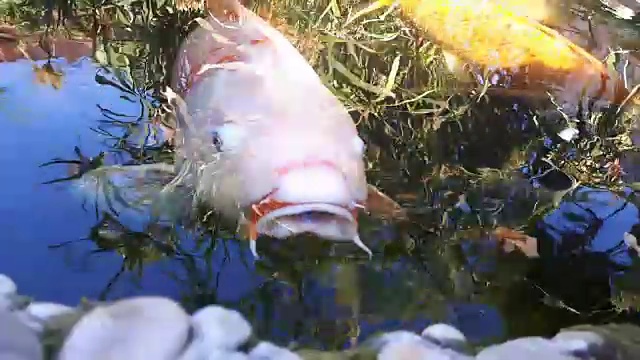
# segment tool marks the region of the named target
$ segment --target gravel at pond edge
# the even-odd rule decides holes
[[[53,303],[33,302],[18,294],[16,284],[7,276],[0,274],[0,360],[38,360],[48,358],[63,360],[141,359],[166,360],[242,360],[349,359],[412,360],[461,359],[495,360],[510,359],[527,360],[604,359],[611,360],[639,358],[640,328],[630,325],[612,325],[615,333],[633,333],[631,345],[595,330],[564,330],[551,339],[536,337],[521,338],[485,348],[473,355],[463,333],[450,325],[436,324],[429,326],[420,334],[407,331],[395,331],[372,337],[356,348],[340,352],[327,352],[304,349],[293,351],[253,337],[251,325],[239,312],[214,305],[207,306],[190,315],[176,302],[167,298],[146,296],[129,298],[109,303],[92,303],[84,302],[75,308]]]

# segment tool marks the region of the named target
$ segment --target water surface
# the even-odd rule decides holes
[[[76,159],[75,146],[88,158],[105,153],[105,164],[121,164],[133,160],[104,130],[121,137],[131,128],[141,129],[137,120],[149,116],[139,97],[96,82],[96,75],[109,73],[87,58],[71,64],[55,59],[54,64],[63,74],[61,89],[36,82],[32,62],[0,63],[0,117],[4,135],[0,144],[0,224],[1,234],[0,271],[14,278],[23,293],[41,300],[76,305],[81,297],[113,299],[142,294],[168,296],[193,309],[215,302],[238,308],[253,321],[259,334],[284,344],[294,341],[316,347],[340,348],[380,330],[403,329],[420,330],[433,321],[451,322],[472,340],[479,343],[526,335],[547,335],[574,323],[620,320],[637,321],[633,308],[619,308],[612,304],[620,289],[610,285],[637,263],[637,254],[622,242],[624,232],[634,231],[640,215],[631,189],[621,186],[612,191],[581,185],[564,198],[556,210],[540,211],[558,198],[557,179],[526,177],[543,172],[535,156],[556,150],[560,143],[537,125],[531,113],[515,99],[499,99],[479,108],[464,125],[447,123],[419,144],[408,142],[392,143],[382,126],[362,129],[376,165],[370,171],[371,178],[410,210],[411,224],[383,223],[375,219],[365,219],[364,238],[377,253],[371,261],[349,249],[339,249],[330,256],[311,245],[261,241],[258,249],[266,258],[256,263],[244,243],[199,227],[163,224],[147,230],[148,214],[126,210],[117,216],[108,216],[92,204],[95,183],[78,180],[49,184],[43,182],[75,174],[74,166],[39,166],[55,158]],[[530,259],[518,252],[504,253],[496,240],[479,230],[493,224],[520,228],[538,239],[539,258]],[[134,148],[144,142],[152,154],[161,143],[144,132],[123,141]],[[511,160],[518,171],[494,178],[480,176],[482,168],[505,169]],[[426,148],[432,156],[429,160],[416,157]],[[394,119],[396,128],[402,130],[404,119]],[[625,169],[631,174],[634,165],[632,159]],[[571,148],[560,153],[570,160]],[[525,154],[514,160],[514,152]]]

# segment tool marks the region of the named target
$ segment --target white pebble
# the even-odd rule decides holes
[[[185,347],[188,340],[190,327],[188,314],[174,301],[160,297],[136,297],[118,301],[110,305],[97,307],[81,318],[72,329],[63,346],[59,356],[59,360],[107,360],[136,359],[175,360]]]
[[[385,345],[389,343],[414,343],[412,342],[425,343],[424,339],[418,335],[409,331],[399,330],[386,333],[374,340],[375,347],[380,347]]]
[[[615,348],[607,344],[604,338],[594,332],[584,331],[562,331],[553,338],[551,340],[563,349],[570,354],[588,354],[591,356],[597,355],[596,358],[603,358],[610,357],[615,358]],[[608,354],[607,352],[612,352]]]
[[[39,302],[34,302],[29,305],[24,311],[32,317],[41,321],[45,322],[50,319],[54,317],[71,313],[75,311],[75,309],[71,307],[64,305],[55,303]]]
[[[0,274],[0,297],[5,297],[12,296],[17,294],[17,286],[13,280],[7,276],[3,274]]]
[[[247,354],[241,352],[216,349],[207,351],[203,351],[200,346],[200,344],[195,343],[191,343],[189,347],[177,360],[248,360],[249,358]]]
[[[373,339],[370,343],[371,347],[379,353],[377,358],[380,360],[393,360],[414,359],[418,360],[424,358],[428,347],[435,348],[436,346],[428,342],[418,335],[412,332],[401,330],[386,333]]]
[[[216,350],[218,351],[213,351],[198,359],[207,360],[247,360],[249,359],[248,355],[240,352],[231,352],[224,350]]]
[[[382,348],[377,357],[378,360],[427,360],[428,352],[427,354],[428,349],[420,343],[404,342],[400,342],[398,343],[390,343]]]
[[[434,342],[434,343],[443,347],[459,349],[464,347],[467,340],[463,333],[454,327],[446,324],[439,323],[430,326],[423,330],[421,335],[428,340]]]
[[[12,313],[0,310],[0,344],[0,359],[7,360],[43,360],[42,349],[38,338],[36,334],[28,328]]]
[[[555,343],[547,339],[539,337],[526,337],[505,342],[505,343],[490,346],[482,350],[476,357],[477,360],[498,360],[507,359],[530,360],[576,360],[575,357],[565,354],[562,348]]]
[[[55,317],[72,313],[76,310],[68,306],[54,303],[38,302],[29,304],[26,309],[18,312],[18,315],[25,324],[38,333],[42,331],[46,325],[48,321]]]
[[[201,351],[212,351],[217,349],[234,350],[239,346],[248,340],[252,332],[251,326],[247,320],[238,312],[234,310],[230,310],[220,306],[210,305],[195,312],[190,319],[195,330],[195,342],[199,343],[201,347]]]
[[[0,274],[0,311],[5,310],[12,310],[15,306],[15,302],[17,295],[17,287],[15,283],[7,276],[3,274]]]
[[[14,300],[9,297],[0,297],[0,311],[9,311],[13,310],[14,306]]]
[[[287,349],[268,342],[263,341],[251,350],[249,354],[249,359],[254,360],[303,360],[300,356]]]
[[[457,353],[449,349],[441,349],[429,346],[426,342],[415,342],[411,341],[407,342],[390,343],[383,347],[377,357],[378,360],[471,360],[472,358],[466,355]]]

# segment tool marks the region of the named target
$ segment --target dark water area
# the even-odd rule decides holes
[[[285,345],[292,341],[320,348],[343,348],[378,331],[403,329],[419,331],[432,322],[447,322],[462,330],[470,341],[481,344],[527,335],[548,335],[573,324],[624,321],[640,323],[637,308],[638,254],[623,241],[626,231],[640,236],[640,213],[632,188],[621,186],[613,191],[579,185],[567,195],[567,174],[538,160],[543,152],[560,151],[569,159],[572,153],[556,138],[534,125],[533,113],[510,104],[499,114],[480,104],[471,122],[444,125],[421,146],[393,143],[374,126],[362,130],[376,164],[369,176],[408,209],[411,221],[402,225],[365,218],[363,239],[376,253],[371,261],[349,249],[314,253],[316,239],[304,239],[309,245],[259,241],[258,250],[264,258],[255,262],[246,242],[233,239],[229,231],[220,234],[181,224],[155,224],[149,228],[150,214],[121,208],[117,217],[95,209],[95,182],[79,179],[50,184],[44,182],[77,174],[80,168],[102,165],[94,160],[103,151],[105,165],[131,163],[131,154],[113,148],[118,141],[109,138],[105,129],[120,137],[134,128],[141,131],[122,140],[134,147],[144,144],[153,152],[162,142],[136,120],[148,117],[148,109],[141,105],[144,94],[137,97],[96,81],[96,74],[109,74],[87,58],[72,64],[54,59],[55,66],[64,74],[60,89],[36,82],[32,62],[0,63],[0,119],[3,131],[0,143],[0,271],[15,280],[21,292],[42,301],[76,305],[82,297],[109,300],[138,295],[163,295],[177,300],[191,310],[216,302],[239,309],[253,322],[259,335]],[[496,237],[480,229],[496,225],[517,228],[536,240],[536,256],[506,251]],[[501,169],[512,161],[519,170],[500,176],[479,176],[485,168]],[[75,165],[40,166],[57,158],[78,159],[75,147],[87,158]],[[633,157],[624,169],[633,176]],[[434,154],[429,160],[416,155],[424,152]]]

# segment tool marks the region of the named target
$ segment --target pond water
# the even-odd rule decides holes
[[[379,163],[369,175],[410,210],[411,223],[398,225],[367,218],[365,240],[377,252],[371,261],[348,250],[311,254],[289,244],[260,242],[258,250],[265,258],[255,262],[245,242],[174,223],[147,228],[148,214],[126,210],[111,216],[94,208],[95,183],[79,180],[42,184],[50,180],[70,176],[89,164],[40,166],[57,158],[76,159],[75,146],[89,159],[105,152],[105,164],[121,164],[131,160],[131,155],[114,148],[114,142],[102,129],[121,135],[132,128],[141,129],[136,119],[145,110],[138,98],[113,87],[96,82],[96,73],[110,75],[87,57],[72,64],[54,59],[54,66],[63,73],[61,88],[36,82],[32,62],[24,60],[0,64],[0,118],[4,131],[0,146],[0,241],[0,271],[15,279],[21,292],[41,300],[76,305],[82,297],[107,300],[142,294],[169,296],[180,301],[191,310],[216,302],[239,309],[253,322],[260,335],[285,345],[291,341],[323,348],[342,348],[377,331],[399,329],[419,330],[435,320],[454,324],[476,343],[487,343],[517,336],[551,334],[563,327],[586,322],[628,321],[640,323],[633,306],[619,298],[622,288],[626,297],[633,298],[633,274],[638,263],[636,253],[623,243],[624,232],[634,232],[640,217],[632,189],[621,186],[615,192],[580,185],[564,198],[556,210],[531,215],[552,204],[560,192],[553,190],[553,171],[535,181],[525,178],[526,171],[499,178],[479,178],[450,169],[452,175],[438,184],[424,180],[433,174],[434,162],[476,169],[487,167],[500,168],[523,143],[537,144],[537,151],[529,151],[519,165],[528,169],[541,164],[531,155],[564,146],[536,129],[528,111],[513,110],[497,117],[488,109],[466,128],[454,132],[455,126],[443,126],[428,145],[438,160],[405,159],[412,150],[406,143],[399,158],[391,153],[388,142],[376,127],[363,130],[365,140],[377,146]],[[492,221],[508,227],[523,226],[528,235],[536,238],[539,257],[504,252],[495,238],[473,230]],[[157,139],[142,132],[124,141],[134,146],[142,141],[153,150]],[[633,158],[628,158],[625,170],[633,175]],[[571,158],[571,150],[561,149],[563,156]],[[412,166],[406,169],[400,159]]]

